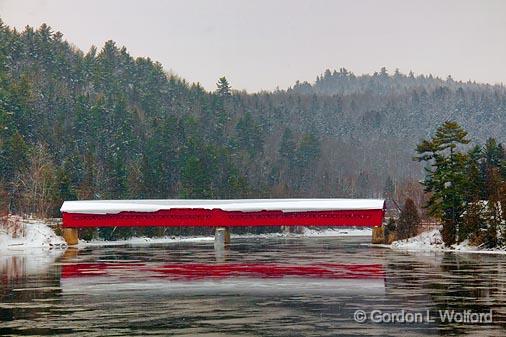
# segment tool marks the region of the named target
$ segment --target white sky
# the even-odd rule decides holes
[[[189,0],[173,1],[151,0],[88,0],[84,1],[56,0],[0,0],[0,17],[7,25],[22,29],[25,25],[37,26],[45,22],[56,31],[61,31],[66,39],[85,51],[92,45],[102,46],[105,41],[111,39],[126,47],[133,56],[147,56],[162,63],[167,70],[171,70],[191,82],[199,82],[208,89],[214,89],[218,78],[225,75],[235,89],[244,89],[251,91],[289,87],[297,80],[312,81],[327,68],[345,67],[357,74],[374,72],[384,65],[391,72],[398,67],[402,72],[431,73],[445,78],[450,73],[455,79],[494,83],[506,83],[506,1],[496,0],[370,0],[329,1],[321,0]]]

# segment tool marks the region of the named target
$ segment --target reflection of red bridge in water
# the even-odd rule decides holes
[[[269,263],[191,263],[156,264],[152,263],[126,263],[89,263],[63,264],[61,268],[61,288],[68,293],[100,293],[109,295],[121,291],[152,293],[158,295],[169,293],[186,295],[205,294],[267,294],[271,295],[311,293],[316,294],[333,294],[340,293],[350,295],[354,293],[385,294],[385,273],[382,264],[347,264],[329,263],[292,265]]]
[[[209,279],[244,278],[280,278],[289,277],[335,279],[383,279],[385,275],[382,264],[347,264],[325,263],[310,265],[294,265],[259,263],[232,263],[212,264],[196,263],[164,264],[160,265],[140,263],[77,263],[75,264],[63,264],[61,274],[63,278],[128,275],[130,273],[137,274],[141,273],[147,277],[156,278],[165,278],[169,280],[188,280],[186,281]]]

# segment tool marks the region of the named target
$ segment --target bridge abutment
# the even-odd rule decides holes
[[[63,228],[62,231],[63,237],[67,244],[67,245],[71,246],[79,244],[78,243],[79,238],[78,237],[78,228]]]
[[[375,244],[383,244],[384,242],[384,227],[382,226],[372,227],[372,243]]]

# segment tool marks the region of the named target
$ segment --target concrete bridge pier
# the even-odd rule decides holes
[[[230,244],[230,231],[228,227],[217,227],[215,230],[215,237],[214,244],[215,248],[222,248]]]

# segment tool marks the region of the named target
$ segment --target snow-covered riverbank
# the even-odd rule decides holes
[[[365,236],[372,237],[372,229],[367,227],[361,228],[357,227],[347,228],[338,228],[320,229],[315,227],[311,228],[305,227],[302,235],[308,237],[329,237],[340,236],[338,237],[345,236]]]
[[[157,237],[153,238],[149,237],[133,237],[128,239],[111,241],[105,240],[92,240],[88,241],[80,240],[78,246],[78,247],[97,246],[110,246],[133,245],[140,245],[159,244],[172,243],[195,242],[205,242],[214,241],[214,237],[180,237],[169,236],[165,237]]]
[[[440,231],[435,229],[430,231],[424,232],[412,238],[405,240],[394,241],[391,245],[380,245],[382,246],[390,248],[394,250],[407,251],[425,251],[456,252],[475,253],[488,254],[506,254],[506,250],[496,249],[486,249],[470,245],[467,240],[459,244],[456,244],[450,247],[445,247],[442,238]]]
[[[55,234],[55,232],[45,223],[39,220],[29,220],[20,218],[17,222],[16,227],[16,231],[13,232],[4,228],[0,228],[0,251],[11,250],[39,249],[66,248],[66,243],[62,237]]]

